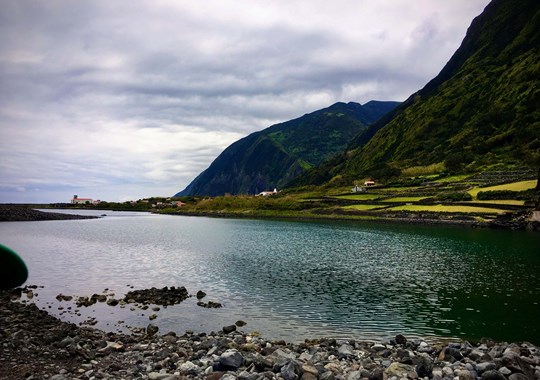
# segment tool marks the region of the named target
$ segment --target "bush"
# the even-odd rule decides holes
[[[469,193],[465,192],[457,192],[453,193],[439,194],[437,197],[438,200],[453,201],[459,202],[460,201],[470,201],[473,199],[471,195]]]
[[[442,162],[437,163],[425,166],[416,166],[403,169],[401,173],[403,176],[412,177],[416,177],[420,176],[425,175],[437,174],[445,171],[445,164]]]

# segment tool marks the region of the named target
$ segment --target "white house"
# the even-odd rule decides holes
[[[272,191],[266,191],[260,192],[260,193],[256,195],[258,196],[268,196],[273,195],[278,193],[277,188],[276,188]]]
[[[364,186],[367,187],[375,186],[376,182],[375,184],[375,181],[371,180],[366,181],[364,182]]]

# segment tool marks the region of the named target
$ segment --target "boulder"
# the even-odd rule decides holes
[[[420,353],[415,359],[416,365],[415,369],[418,376],[422,378],[425,377],[431,378],[432,377],[433,365],[433,361],[429,355],[424,353]]]
[[[407,340],[403,335],[399,334],[397,336],[396,334],[395,340],[396,344],[403,345],[405,345],[407,342]]]
[[[228,334],[232,332],[236,331],[236,325],[230,325],[228,326],[224,326],[222,329],[225,334]]]
[[[220,356],[219,361],[220,366],[224,369],[228,369],[235,370],[239,368],[243,365],[244,361],[244,357],[235,349],[228,349]]]

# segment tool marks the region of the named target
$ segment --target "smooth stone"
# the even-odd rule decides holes
[[[496,364],[493,362],[481,362],[483,363],[478,363],[476,364],[476,368],[477,372],[481,375],[483,374],[483,372],[490,370],[495,370],[496,368]]]
[[[475,376],[468,370],[459,370],[457,373],[458,379],[461,380],[476,380],[476,376]]]
[[[404,364],[397,362],[392,362],[384,372],[390,377],[392,376],[396,376],[399,378],[403,377],[407,377],[409,373],[415,372],[415,368],[410,365]]]
[[[222,329],[225,334],[228,334],[232,332],[236,331],[236,325],[230,325],[228,326],[224,326]]]
[[[198,373],[202,372],[202,368],[198,366],[190,361],[185,361],[187,362],[182,363],[179,368],[181,372],[188,374],[195,375],[200,374]]]
[[[512,371],[506,367],[502,367],[497,370],[502,374],[506,376],[508,376],[512,374]]]

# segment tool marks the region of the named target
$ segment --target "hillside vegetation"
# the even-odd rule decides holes
[[[391,113],[355,139],[343,155],[300,178],[294,185],[321,184],[339,175],[345,183],[367,176],[382,178],[397,176],[411,167],[435,165],[444,165],[446,170],[457,173],[473,172],[494,164],[538,166],[540,147],[540,3],[536,0],[494,0],[486,8],[484,12],[473,21],[462,44],[438,76]]]
[[[337,103],[329,107],[286,122],[274,125],[264,130],[252,134],[234,143],[224,150],[205,171],[183,190],[175,195],[198,195],[253,194],[283,186],[305,171],[318,165],[344,150],[352,139],[384,114],[395,107],[399,103],[371,101],[363,106],[357,103]]]

